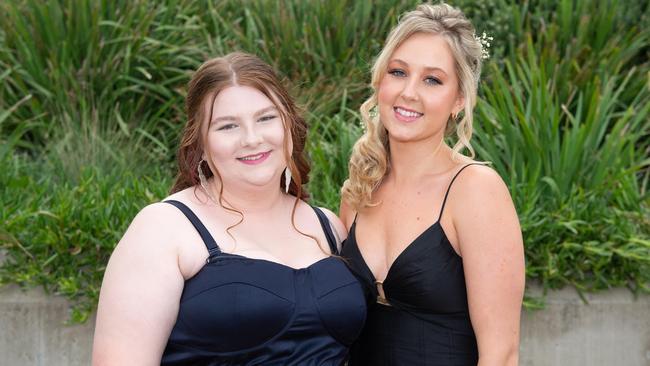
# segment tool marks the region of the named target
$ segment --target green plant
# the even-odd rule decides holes
[[[528,276],[541,280],[545,287],[559,287],[569,283],[582,290],[593,290],[624,285],[634,290],[646,289],[650,278],[649,196],[640,189],[637,175],[650,164],[650,159],[644,156],[644,139],[650,131],[650,90],[641,88],[631,101],[624,101],[631,79],[638,72],[633,67],[624,73],[601,76],[599,68],[582,84],[563,83],[574,71],[562,64],[551,64],[546,53],[537,55],[530,39],[527,54],[519,57],[516,64],[506,62],[504,72],[491,65],[492,82],[484,91],[485,99],[480,102],[477,112],[476,149],[480,158],[492,162],[495,169],[505,176],[518,210],[525,238]],[[569,65],[573,59],[564,59]],[[561,99],[571,95],[571,100]]]
[[[15,283],[24,287],[42,286],[49,292],[67,297],[73,303],[71,319],[78,322],[84,321],[95,306],[104,269],[113,248],[136,213],[147,204],[164,198],[171,183],[168,173],[153,169],[145,174],[136,174],[117,169],[110,172],[103,172],[96,167],[86,167],[74,177],[74,181],[57,178],[51,170],[57,168],[48,162],[36,162],[23,155],[4,156],[1,162],[5,171],[0,177],[0,223],[0,247],[6,256],[0,268],[0,284]]]
[[[25,139],[34,145],[42,146],[51,140],[61,138],[59,134],[63,127],[64,133],[92,125],[92,129],[106,133],[122,133],[137,143],[147,142],[160,150],[156,158],[166,154],[177,138],[178,126],[173,125],[182,114],[182,95],[177,88],[188,79],[189,70],[195,68],[203,57],[200,51],[190,43],[192,23],[170,6],[154,6],[146,2],[82,1],[46,2],[26,0],[0,4],[0,9],[6,15],[1,27],[3,36],[0,57],[0,64],[8,76],[0,87],[1,107],[14,104],[16,110],[5,122],[0,132],[11,131],[26,121],[36,122],[39,127],[28,129]],[[169,27],[174,22],[186,22],[185,27]],[[183,8],[185,3],[169,2]]]
[[[309,132],[308,141],[308,149],[312,170],[310,174],[309,190],[313,200],[313,204],[329,208],[337,212],[339,207],[340,199],[340,188],[347,177],[347,170],[349,158],[354,144],[361,134],[361,126],[356,122],[360,120],[358,113],[347,109],[345,103],[345,94],[342,98],[342,104],[339,109],[339,113],[331,117],[311,118],[312,122]]]

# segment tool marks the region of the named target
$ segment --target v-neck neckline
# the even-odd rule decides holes
[[[353,238],[354,244],[363,264],[365,268],[371,276],[374,283],[386,284],[386,282],[390,280],[390,276],[393,270],[398,262],[405,254],[410,249],[426,234],[435,227],[440,225],[440,220],[436,220],[435,222],[425,229],[404,248],[395,258],[389,266],[386,275],[382,281],[378,281],[376,276],[370,268],[366,259],[366,258],[360,248],[358,239],[356,235],[356,227],[357,223],[355,218],[350,230],[350,234]],[[444,237],[446,237],[446,233],[440,227]]]

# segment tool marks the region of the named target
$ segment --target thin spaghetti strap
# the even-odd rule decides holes
[[[315,206],[311,206],[317,215],[318,218],[325,235],[330,248],[332,254],[337,255],[339,254],[335,237],[329,220],[324,212],[319,208]]]
[[[438,216],[438,220],[439,222],[441,218],[444,210],[447,198],[450,191],[451,187],[455,180],[462,171],[469,166],[474,165],[484,165],[481,163],[469,163],[461,168],[454,176],[449,184],[444,197],[440,211],[439,218]]]
[[[205,226],[203,224],[190,208],[183,203],[179,201],[173,200],[167,200],[162,202],[173,205],[178,208],[187,218],[192,224],[198,232],[208,250],[209,254],[207,261],[209,263],[212,257],[222,253],[216,242]]]

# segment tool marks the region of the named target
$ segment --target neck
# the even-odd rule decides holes
[[[390,172],[387,178],[396,184],[401,185],[419,181],[423,176],[439,174],[446,171],[452,167],[453,163],[451,157],[452,151],[444,142],[442,135],[425,141],[411,142],[400,142],[391,139],[389,142],[390,146],[390,159],[391,165]]]
[[[246,215],[266,215],[282,207],[286,201],[287,195],[281,191],[279,185],[270,186],[253,186],[247,185],[227,184],[223,186],[222,199],[220,203],[219,198],[219,192],[221,184],[216,179],[211,178],[208,184],[216,204],[222,206],[240,211]]]

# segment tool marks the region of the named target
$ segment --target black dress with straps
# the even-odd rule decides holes
[[[347,357],[349,347],[359,334],[365,321],[366,309],[362,287],[340,258],[329,256],[305,268],[297,269],[275,262],[221,252],[216,242],[195,214],[180,201],[164,201],[180,209],[199,232],[209,252],[206,265],[194,276],[185,282],[177,318],[161,360],[163,365],[342,365]],[[322,211],[314,207],[333,254],[337,254],[337,246],[327,218]]]
[[[386,365],[406,365],[410,366],[427,365],[445,366],[450,365],[475,366],[478,361],[477,343],[470,320],[462,258],[456,253],[439,222],[453,181],[471,163],[462,167],[452,179],[445,194],[438,220],[413,240],[395,260],[389,269],[382,285],[385,298],[380,298],[375,277],[365,262],[357,244],[355,232],[356,219],[343,246],[342,256],[348,260],[351,269],[364,285],[368,308],[368,316],[362,334],[351,350],[350,366],[367,365],[379,366]]]

